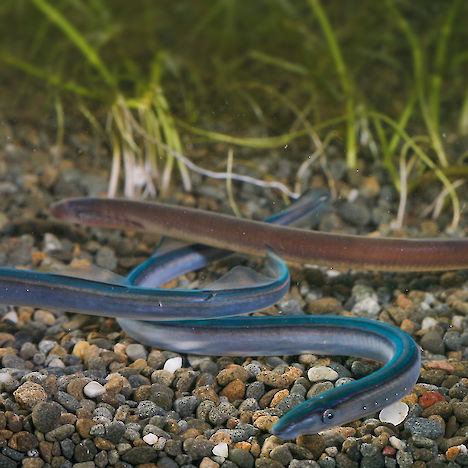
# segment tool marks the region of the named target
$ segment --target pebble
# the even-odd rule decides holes
[[[178,356],[168,359],[164,364],[164,370],[172,374],[177,370],[181,368],[182,366],[182,358]]]
[[[435,440],[443,435],[443,428],[437,423],[429,419],[417,417],[418,418],[410,418],[405,422],[404,426],[412,435],[419,434],[430,439]]]
[[[221,442],[213,447],[212,452],[214,455],[224,457],[222,458],[227,458],[229,453],[228,444],[225,442]]]
[[[35,405],[32,411],[32,420],[37,430],[38,430],[44,433],[48,432],[57,427],[60,417],[61,413],[61,409],[60,405],[54,402],[40,402]]]
[[[328,381],[333,381],[337,380],[339,376],[337,372],[331,368],[326,366],[316,366],[309,369],[307,374],[308,378],[311,382],[315,382],[327,380]]]
[[[89,398],[95,398],[102,395],[106,393],[106,390],[104,386],[95,381],[91,381],[85,385],[83,389],[83,393]]]
[[[13,392],[16,402],[21,406],[30,409],[34,408],[36,405],[42,401],[47,401],[48,397],[47,393],[44,388],[40,385],[30,381],[24,383]]]
[[[144,346],[140,344],[130,344],[126,347],[126,351],[125,349],[127,355],[131,361],[135,361],[138,359],[146,359],[148,355],[146,350]]]
[[[390,423],[396,426],[405,420],[409,412],[409,408],[407,404],[403,402],[399,401],[386,407],[380,411],[379,416],[380,421],[383,422]]]

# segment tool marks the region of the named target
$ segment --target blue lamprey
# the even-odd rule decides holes
[[[413,340],[399,329],[376,321],[347,317],[326,316],[244,317],[222,318],[263,308],[275,302],[287,290],[289,278],[285,265],[275,253],[269,253],[270,274],[266,277],[247,269],[234,269],[207,289],[197,291],[156,289],[178,275],[199,268],[232,252],[199,245],[185,245],[164,241],[152,257],[129,274],[123,283],[108,283],[45,273],[6,269],[0,270],[0,302],[52,307],[80,312],[116,317],[124,330],[135,339],[147,344],[181,352],[220,355],[258,355],[297,354],[307,352],[348,355],[370,358],[385,363],[380,370],[357,381],[333,389],[307,401],[284,416],[273,426],[272,432],[281,437],[290,438],[303,433],[313,433],[369,415],[401,398],[410,391],[417,380],[420,368],[420,353]],[[321,209],[328,197],[309,194],[283,213],[275,216],[268,221],[280,224],[299,222],[310,216],[310,209]],[[206,318],[210,320],[178,320],[188,313],[190,318]]]

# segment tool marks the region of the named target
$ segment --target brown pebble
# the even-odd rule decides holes
[[[46,463],[50,463],[52,459],[52,454],[53,444],[52,442],[44,441],[40,441],[39,444],[39,450],[42,458],[43,458]]]
[[[90,438],[90,431],[93,426],[98,424],[97,422],[92,420],[93,419],[78,419],[76,423],[76,427],[77,431],[82,438],[85,439]]]
[[[86,351],[90,346],[89,342],[83,340],[76,343],[73,349],[72,354],[79,357],[82,360],[84,360],[85,353]]]
[[[285,397],[289,395],[289,390],[285,389],[282,390],[278,391],[277,391],[273,397],[270,404],[271,407],[276,407],[279,402]]]
[[[259,405],[261,409],[263,409],[269,406],[272,400],[272,399],[277,392],[279,390],[273,389],[265,393],[259,400]]]
[[[83,389],[87,384],[88,383],[86,379],[82,379],[78,378],[70,381],[67,386],[67,393],[69,394],[78,400],[81,400],[85,398],[83,391]]]
[[[6,345],[10,346],[14,344],[16,340],[15,341],[15,337],[12,334],[3,332],[0,332],[0,347],[2,347]]]
[[[279,388],[285,388],[291,385],[295,380],[301,376],[303,372],[299,369],[295,367],[291,366],[282,374],[277,374],[271,371],[265,371],[261,372],[256,376],[257,380],[266,384],[272,387]]]
[[[214,443],[217,444],[225,442],[230,447],[233,441],[232,436],[226,432],[219,431],[212,435],[209,440]]]
[[[26,452],[33,449],[37,447],[39,443],[36,437],[32,434],[28,432],[24,431],[20,431],[20,432],[13,434],[9,441],[9,447],[15,450],[22,452]]]
[[[453,446],[448,449],[445,454],[447,461],[455,461],[460,452],[460,448],[457,446]]]
[[[256,418],[253,418],[253,423],[254,427],[255,427],[266,432],[270,432],[271,429],[274,424],[279,420],[279,416],[266,415],[262,415]]]
[[[326,297],[309,302],[307,306],[307,314],[314,315],[333,314],[337,314],[343,310],[343,306],[339,301],[332,297]]]
[[[207,385],[205,386],[196,387],[192,392],[193,395],[198,397],[201,401],[208,400],[212,401],[218,405],[219,403],[219,397],[213,387]]]
[[[22,460],[22,468],[42,468],[44,465],[44,461],[41,459],[37,457],[32,457],[30,458],[26,458]]]
[[[220,466],[220,465],[209,458],[208,457],[204,457],[201,461],[199,467],[202,468],[219,468]]]
[[[244,397],[246,389],[244,382],[238,379],[235,379],[227,384],[219,394],[228,398],[229,402],[233,402],[241,399]]]
[[[250,442],[242,441],[235,444],[234,448],[238,448],[248,452],[250,452],[251,446]]]
[[[116,376],[108,380],[104,386],[107,392],[111,392],[115,394],[120,392],[122,390],[124,382],[124,378],[121,376]]]
[[[221,386],[226,386],[230,382],[236,379],[240,380],[243,382],[247,381],[249,375],[246,369],[241,366],[235,364],[231,364],[230,366],[225,369],[221,370],[218,374],[216,378],[218,382]]]
[[[48,396],[44,388],[40,385],[31,381],[27,381],[15,390],[13,394],[17,403],[24,408],[28,409],[32,409],[37,404],[42,401],[47,401]]]
[[[324,439],[321,435],[317,434],[313,434],[311,435],[301,435],[296,438],[296,442],[298,446],[303,447],[309,450],[312,454],[315,460],[317,460],[326,448],[326,444]]]
[[[97,448],[101,450],[111,450],[115,448],[114,444],[108,440],[103,438],[103,437],[98,436],[94,438],[94,442]]]

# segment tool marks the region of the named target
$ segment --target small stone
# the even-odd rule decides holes
[[[435,391],[427,391],[423,393],[419,399],[419,402],[423,408],[426,408],[440,401],[445,401],[445,399],[443,395],[439,392]]]
[[[430,439],[434,440],[443,435],[443,429],[440,424],[439,424],[434,421],[424,418],[417,417],[415,418],[411,418],[406,421],[404,425],[405,427],[412,435],[419,434]]]
[[[36,405],[35,405],[32,411],[32,420],[37,430],[38,430],[44,433],[48,432],[57,427],[60,418],[61,412],[61,406],[54,402],[40,402]]]
[[[13,393],[18,404],[25,408],[31,409],[35,406],[42,401],[47,401],[47,393],[44,388],[40,385],[31,381],[27,381],[23,384]]]
[[[278,374],[272,371],[263,371],[259,373],[256,377],[258,381],[262,382],[275,388],[286,388],[290,385],[298,378],[302,375],[302,370],[295,367],[291,366],[282,374]]]
[[[150,433],[143,436],[143,440],[149,445],[153,445],[157,443],[158,441],[158,436],[152,433]]]
[[[246,390],[245,383],[239,379],[235,379],[227,384],[220,393],[220,396],[226,396],[231,403],[237,400],[241,400],[244,396]]]
[[[404,419],[408,416],[409,408],[407,404],[399,401],[388,406],[381,410],[379,414],[379,418],[381,422],[390,423],[396,426],[405,420]]]
[[[89,398],[95,398],[106,393],[106,389],[102,385],[95,381],[90,382],[84,386],[83,391],[85,395]]]
[[[215,445],[214,443],[206,439],[198,438],[197,439],[189,438],[184,441],[183,446],[186,453],[194,460],[203,459],[201,458],[210,456]]]
[[[219,456],[226,458],[228,457],[229,452],[228,448],[228,444],[224,442],[220,443],[219,443],[213,447],[212,452],[214,455]]]
[[[142,359],[146,360],[148,354],[144,346],[140,344],[129,344],[126,348],[126,353],[128,357],[129,357],[131,361],[135,361],[138,359]]]
[[[235,380],[240,380],[243,382],[247,381],[249,374],[247,370],[243,367],[238,365],[233,364],[228,367],[224,369],[219,372],[216,378],[218,382],[221,386],[225,386],[231,382]]]
[[[182,368],[182,358],[178,356],[174,357],[167,360],[164,365],[164,369],[172,374],[178,369]]]
[[[325,366],[316,366],[308,369],[308,379],[312,382],[325,381],[323,380],[329,381],[333,381],[337,380],[339,376],[337,372],[329,367]]]

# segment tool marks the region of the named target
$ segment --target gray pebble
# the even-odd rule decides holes
[[[194,460],[198,460],[204,457],[208,457],[212,455],[212,450],[215,445],[215,443],[205,439],[198,439],[188,438],[183,443],[183,448],[186,453]]]
[[[362,443],[360,451],[363,456],[361,460],[360,466],[363,468],[383,468],[385,464],[383,455],[379,450],[377,446],[369,443]]]
[[[151,401],[147,400],[142,400],[138,405],[135,411],[139,418],[142,419],[149,418],[158,415],[164,415],[165,411],[155,403]]]
[[[172,407],[172,402],[174,395],[174,391],[171,389],[160,384],[152,384],[151,389],[150,400],[168,412]]]
[[[81,403],[76,399],[72,396],[65,392],[61,391],[57,391],[55,395],[55,400],[59,403],[66,409],[70,412],[75,413],[78,409],[82,407]]]
[[[109,461],[108,456],[106,451],[102,450],[103,451],[98,452],[95,457],[94,460],[95,463],[98,468],[104,468],[109,465],[108,464]]]
[[[288,466],[288,468],[321,468],[319,467],[326,468],[333,468],[335,467],[335,463],[333,459],[330,460],[332,460],[332,464],[330,465],[325,462],[326,463],[320,463],[320,464],[313,460],[301,460],[293,459]],[[320,462],[324,462],[324,459],[321,459]],[[326,457],[329,458],[331,457]]]
[[[442,339],[442,335],[439,330],[435,329],[431,329],[421,338],[420,343],[423,349],[435,354],[445,354],[445,347],[444,343]]]
[[[179,468],[179,465],[173,459],[166,456],[159,458],[158,461],[157,466],[160,468]]]
[[[213,408],[209,413],[208,418],[211,423],[216,426],[220,425],[232,416],[237,416],[238,411],[233,405],[227,402],[222,402],[218,406]]]
[[[410,418],[405,421],[404,426],[412,435],[418,434],[428,438],[434,440],[442,436],[443,432],[443,428],[435,421],[420,417],[416,418]]]
[[[142,446],[140,447],[136,447],[132,448],[124,453],[121,458],[125,461],[131,463],[133,466],[137,464],[149,463],[157,460],[158,454],[153,448],[149,447]]]
[[[48,340],[41,340],[38,345],[38,348],[40,352],[46,355],[48,354],[50,350],[54,348],[57,344],[57,342],[56,341]]]
[[[70,437],[75,431],[75,426],[71,424],[64,424],[46,433],[45,436],[46,440],[51,442],[64,440],[65,438]]]
[[[335,383],[335,387],[339,387],[343,385],[345,385],[354,381],[356,380],[350,377],[343,377],[338,379],[337,379]]]
[[[174,408],[179,414],[183,418],[187,417],[193,414],[200,402],[199,397],[193,396],[186,396],[179,398],[174,401]]]
[[[74,453],[75,444],[73,442],[70,438],[67,438],[61,441],[60,442],[60,446],[62,453],[65,458],[70,459],[73,457]]]
[[[277,461],[283,465],[286,466],[293,460],[293,457],[287,445],[281,445],[279,446],[274,448],[270,453],[270,458]]]
[[[457,351],[461,349],[462,345],[462,339],[458,331],[448,331],[444,334],[443,341],[447,349],[451,351]]]
[[[251,411],[253,412],[259,410],[260,408],[256,399],[254,398],[247,398],[238,406],[239,411]]]
[[[255,381],[248,385],[246,391],[246,398],[253,398],[257,400],[259,400],[265,393],[265,386],[263,382]]]
[[[397,450],[396,460],[400,468],[411,468],[413,465],[413,459],[410,453],[399,450],[398,452]]]
[[[250,453],[245,450],[237,448],[232,448],[229,453],[228,459],[233,462],[240,468],[252,468],[254,465],[254,458]]]
[[[125,432],[125,424],[121,421],[114,421],[109,424],[105,424],[105,433],[104,438],[105,438],[114,444],[117,444],[121,439]]]
[[[293,394],[285,397],[280,400],[276,407],[277,410],[281,411],[282,414],[284,414],[295,408],[301,404],[304,403],[305,399],[303,395],[297,394]]]
[[[25,361],[21,358],[20,357],[15,355],[16,354],[6,354],[2,359],[2,366],[5,368],[20,369],[24,369],[26,368]]]
[[[44,433],[48,432],[52,430],[57,426],[61,413],[61,407],[58,403],[54,402],[41,402],[35,405],[32,411],[32,420],[36,429]]]
[[[108,270],[115,270],[117,266],[118,262],[114,250],[106,246],[102,246],[104,247],[100,247],[96,253],[96,265],[101,268]]]
[[[130,360],[135,361],[138,359],[146,359],[147,357],[147,352],[144,346],[140,344],[129,344],[126,348],[126,353]]]
[[[261,364],[255,361],[256,362],[252,362],[245,366],[244,367],[245,371],[246,369],[249,374],[249,377],[254,378],[262,371],[262,367]]]

